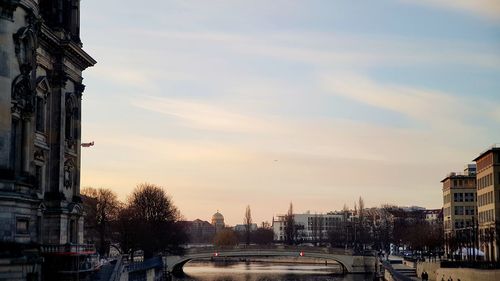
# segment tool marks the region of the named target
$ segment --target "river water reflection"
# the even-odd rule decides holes
[[[338,271],[338,267],[334,265],[325,266],[321,265],[276,264],[270,263],[237,263],[226,265],[220,265],[209,262],[190,262],[184,267],[185,277],[176,277],[172,280],[185,281],[356,281],[373,280],[372,275],[334,275],[333,273]]]

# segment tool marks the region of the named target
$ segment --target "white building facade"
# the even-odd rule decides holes
[[[345,219],[345,215],[341,213],[313,214],[309,213],[305,213],[303,214],[293,214],[296,232],[297,241],[302,242],[317,242],[326,241],[328,238],[328,233],[332,230],[341,226],[342,223]],[[286,215],[279,215],[272,219],[274,220],[272,226],[274,234],[274,240],[278,242],[284,242],[286,239]]]

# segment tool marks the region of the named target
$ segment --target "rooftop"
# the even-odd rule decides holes
[[[486,154],[492,151],[499,151],[500,149],[500,143],[496,143],[494,144],[485,150],[480,153],[479,156],[472,160],[472,161],[476,161],[483,157]]]
[[[449,172],[444,179],[440,181],[443,182],[447,180],[447,179],[456,178],[476,178],[476,176],[475,174],[471,174],[459,172]]]

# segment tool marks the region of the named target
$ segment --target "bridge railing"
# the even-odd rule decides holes
[[[259,251],[273,250],[280,251],[288,251],[309,252],[344,255],[352,255],[355,253],[349,249],[348,250],[337,248],[322,247],[306,246],[300,246],[278,245],[239,245],[237,246],[225,247],[207,246],[197,247],[193,247],[186,249],[186,254],[205,253],[212,252],[227,251],[225,252],[234,251],[248,250]]]

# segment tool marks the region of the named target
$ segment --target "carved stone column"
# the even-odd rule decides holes
[[[14,51],[14,45],[12,35],[15,31],[15,25],[13,21],[13,14],[19,3],[19,0],[15,1],[11,0],[0,0],[0,85],[0,179],[5,176],[12,173],[10,149],[11,131],[12,122],[10,94],[12,81],[15,69],[13,69],[13,60],[15,60]]]
[[[74,189],[74,196],[79,198],[80,194],[80,182],[81,160],[81,120],[82,96],[85,89],[85,85],[81,83],[74,83],[75,91],[75,95],[77,98],[77,116],[75,124],[75,128],[77,132],[75,142],[76,140],[76,148],[77,160],[75,164],[75,169],[76,177]]]
[[[65,111],[63,90],[65,87],[68,79],[65,73],[62,70],[60,65],[49,76],[48,75],[51,87],[51,93],[49,97],[51,106],[50,117],[51,121],[49,131],[50,162],[49,164],[50,174],[49,191],[57,193],[61,192],[64,188],[63,184],[64,168],[64,151],[65,147],[64,124],[64,111]]]

